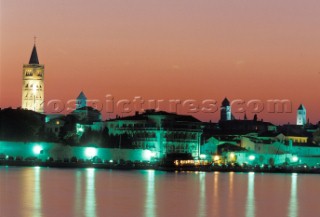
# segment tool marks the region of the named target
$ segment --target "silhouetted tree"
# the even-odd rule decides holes
[[[72,145],[76,145],[78,142],[78,136],[76,133],[76,125],[77,121],[78,121],[76,117],[72,115],[67,115],[65,118],[65,123],[61,130],[59,134],[60,141],[64,143],[65,144]]]
[[[0,110],[0,140],[17,141],[38,141],[44,139],[44,118],[45,116],[39,113],[32,111],[28,110],[18,109],[7,108]]]
[[[91,129],[87,129],[82,135],[80,139],[80,145],[94,144],[94,145],[98,146],[102,146],[102,132],[96,131],[92,131]]]
[[[313,140],[315,144],[320,145],[320,129],[319,129],[313,133]]]

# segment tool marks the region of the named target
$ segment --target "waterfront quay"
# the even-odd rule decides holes
[[[19,160],[21,159],[2,159],[0,162],[0,166],[19,167],[37,167],[60,168],[70,169],[75,168],[89,168],[113,170],[157,170],[171,172],[187,172],[191,171],[198,172],[238,172],[245,173],[249,172],[264,173],[301,173],[320,174],[320,167],[312,166],[314,167],[309,167],[306,165],[283,165],[279,166],[257,165],[254,166],[250,165],[226,164],[220,165],[209,164],[203,165],[190,165],[184,166],[168,165],[159,163],[143,162],[109,162],[100,162],[84,161],[82,160],[78,161],[74,159],[69,160],[65,159],[64,161],[58,160],[54,161],[50,160],[43,162],[41,160],[35,159]]]

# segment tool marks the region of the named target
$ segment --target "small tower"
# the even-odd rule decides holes
[[[87,105],[87,98],[83,92],[82,90],[81,92],[77,98],[76,103],[76,109],[83,108],[81,107],[86,107]]]
[[[232,119],[232,116],[230,103],[228,99],[226,98],[225,98],[222,103],[220,110],[221,114],[220,119],[220,121],[228,121]]]
[[[23,67],[23,73],[22,96],[22,106],[20,106],[24,109],[32,110],[36,112],[43,113],[44,111],[44,65],[39,64],[39,62],[36,48],[36,44],[34,44],[33,48],[29,62],[29,64],[24,64]]]
[[[306,124],[307,123],[306,114],[306,110],[305,108],[301,103],[297,111],[297,125],[302,125],[302,126]]]

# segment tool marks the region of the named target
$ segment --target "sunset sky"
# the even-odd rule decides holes
[[[1,36],[1,48],[0,107],[21,107],[22,65],[28,63],[33,45],[33,37],[37,36],[37,47],[40,63],[45,65],[45,100],[58,99],[65,102],[78,96],[81,90],[91,99],[99,99],[104,101],[107,94],[112,94],[115,100],[127,99],[131,100],[136,96],[140,96],[145,100],[195,99],[200,104],[202,100],[213,99],[220,105],[223,98],[248,100],[257,99],[264,101],[271,99],[291,99],[293,112],[285,114],[262,113],[257,116],[273,123],[295,123],[297,108],[301,102],[305,105],[308,117],[313,124],[320,120],[320,0],[269,0],[265,1],[249,0],[60,0],[51,1],[37,0],[0,0]],[[220,112],[210,113],[197,112],[194,116],[205,121],[218,121]],[[247,112],[248,118],[253,118],[253,113]],[[238,118],[243,118],[243,114],[234,114]]]

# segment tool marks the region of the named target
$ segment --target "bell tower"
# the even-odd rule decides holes
[[[232,120],[232,115],[230,103],[228,99],[226,98],[225,98],[222,103],[220,110],[220,121],[228,121]]]
[[[39,61],[37,53],[36,45],[35,42],[33,48],[29,62],[29,64],[24,64],[23,67],[23,73],[22,96],[22,108],[25,109],[31,110],[36,112],[43,113],[44,111],[44,65],[39,64]]]
[[[307,122],[306,114],[306,110],[304,106],[301,103],[299,107],[298,106],[297,115],[297,125],[302,125],[302,126],[306,124]]]

